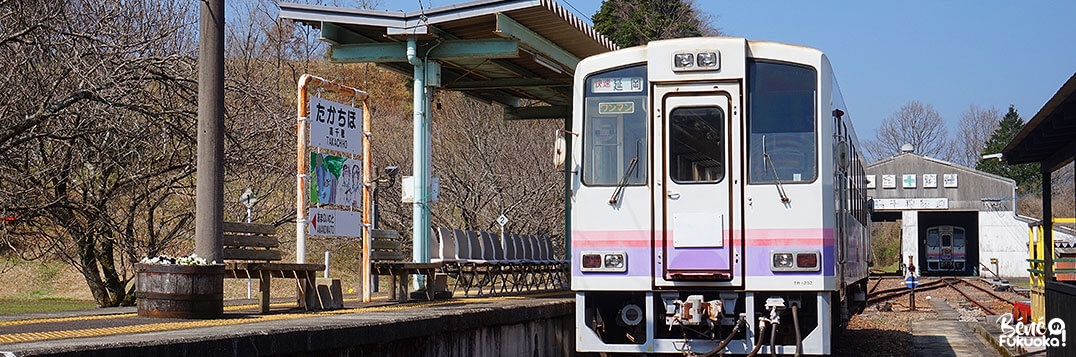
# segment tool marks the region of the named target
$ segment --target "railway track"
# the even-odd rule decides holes
[[[979,299],[972,296],[964,290],[957,288],[957,285],[968,285],[963,283],[963,281],[958,279],[950,279],[946,278],[941,280],[944,284],[958,293],[962,296],[966,298],[966,300],[985,312],[990,315],[994,315],[996,314],[993,309],[983,302],[979,301]]]
[[[898,297],[905,296],[911,293],[911,289],[904,287],[887,289],[869,293],[871,297],[867,300],[867,305],[873,305],[885,301],[894,299]],[[930,291],[947,286],[940,280],[931,280],[921,284],[915,289],[917,292]],[[876,283],[875,286],[872,290],[877,287]],[[926,281],[928,278],[924,278]]]
[[[914,290],[918,293],[945,288],[956,293],[970,304],[989,315],[1008,312],[1013,307],[1013,301],[977,284],[958,278],[922,278],[922,283]],[[886,289],[875,291],[878,284],[874,285],[867,305],[873,305],[910,294],[912,290],[904,287]]]

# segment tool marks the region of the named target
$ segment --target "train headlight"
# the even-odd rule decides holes
[[[624,254],[605,254],[604,266],[605,268],[614,269],[620,269],[624,267]]]
[[[693,67],[695,60],[695,55],[692,53],[680,53],[674,55],[674,64],[675,68],[680,69],[684,69]]]
[[[703,68],[716,68],[719,62],[718,60],[718,56],[716,52],[704,52],[697,54],[697,63],[698,67]]]
[[[675,53],[673,59],[673,71],[711,71],[720,69],[720,52],[713,49],[696,49],[694,50],[686,50],[680,53]]]
[[[793,268],[793,253],[774,253],[772,258],[773,268],[786,269]]]
[[[796,266],[799,268],[818,268],[818,253],[812,252],[806,253],[796,253]]]
[[[584,254],[582,257],[582,267],[585,269],[594,269],[601,268],[601,254]]]
[[[626,272],[626,263],[627,254],[623,251],[590,251],[581,253],[581,271],[586,272]]]
[[[771,265],[771,271],[796,271],[800,272],[811,271],[820,271],[819,259],[820,253],[816,251],[787,251],[783,252],[775,251],[770,253],[772,258]]]

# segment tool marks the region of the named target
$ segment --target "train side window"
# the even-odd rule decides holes
[[[815,120],[817,81],[816,71],[812,68],[793,64],[758,61],[748,61],[748,125],[750,133],[749,139],[749,183],[756,184],[772,183],[778,180],[788,183],[813,182],[817,175],[817,134]]]
[[[705,107],[679,107],[672,110],[669,116],[669,165],[670,177],[677,183],[695,182],[720,182],[725,176],[724,143],[725,132],[723,123],[725,118],[723,110],[715,105]]]

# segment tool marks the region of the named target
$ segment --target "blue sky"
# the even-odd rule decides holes
[[[713,25],[726,35],[810,46],[826,52],[835,68],[843,93],[861,139],[872,138],[881,121],[912,99],[933,105],[953,133],[962,115],[972,104],[1004,110],[1012,103],[1025,120],[1029,120],[1076,70],[1076,39],[1070,37],[1076,1],[937,1],[915,0],[899,2],[859,1],[728,1],[696,0],[697,7],[712,17]],[[577,11],[577,16],[587,19],[600,8],[601,0],[556,0],[563,6]],[[421,5],[426,8],[464,2],[445,0],[422,0]],[[404,0],[413,4],[404,11],[419,10],[419,0]],[[404,3],[392,3],[393,10],[400,10]]]

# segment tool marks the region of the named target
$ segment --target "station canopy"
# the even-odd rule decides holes
[[[573,75],[578,62],[585,57],[617,49],[616,45],[552,0],[480,0],[410,12],[395,12],[285,3],[280,4],[280,18],[294,20],[321,30],[321,39],[331,44],[331,60],[335,63],[375,63],[411,77],[414,68],[408,61],[406,54],[406,41],[414,39],[418,45],[417,56],[441,64],[440,88],[462,92],[481,100],[506,105],[505,118],[513,119],[567,118],[570,114]]]
[[[1073,139],[1076,134],[1076,74],[1074,74],[1043,107],[1022,129],[1017,135],[1002,151],[1005,159],[1011,164],[1017,164],[1039,162],[1044,165],[1044,169],[1055,170],[1071,161],[1076,154],[1076,143]]]

